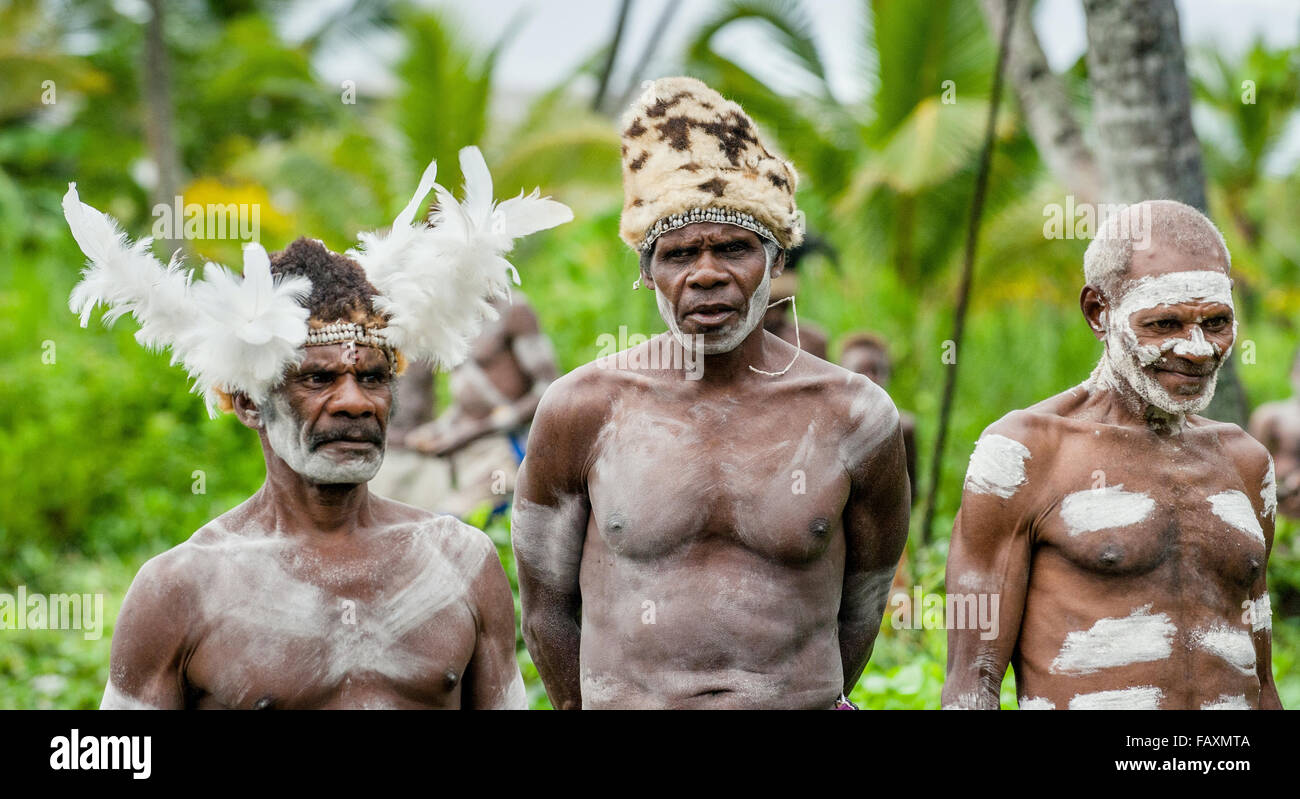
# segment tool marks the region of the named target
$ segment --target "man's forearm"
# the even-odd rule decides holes
[[[838,625],[840,649],[844,678],[843,692],[846,696],[850,694],[863,672],[871,654],[876,636],[879,630],[879,625],[869,626],[858,624],[847,624],[842,621]]]
[[[553,708],[562,710],[582,708],[579,662],[580,644],[580,625],[575,615],[556,608],[523,612],[523,632],[526,645],[545,687]]]

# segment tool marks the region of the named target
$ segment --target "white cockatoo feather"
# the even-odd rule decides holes
[[[81,202],[72,183],[62,204],[74,238],[91,262],[69,297],[70,308],[80,316],[83,328],[97,304],[107,306],[103,319],[108,324],[129,311],[140,324],[137,341],[152,350],[172,349],[172,363],[181,363],[193,379],[193,390],[204,395],[211,416],[217,415],[217,391],[242,392],[261,400],[282,378],[286,367],[300,360],[310,311],[301,303],[312,289],[306,277],[277,279],[271,274],[269,256],[259,243],[245,245],[243,279],[219,264],[207,263],[203,279],[194,283],[176,255],[166,267],[149,252],[149,239],[131,244],[112,218]]]

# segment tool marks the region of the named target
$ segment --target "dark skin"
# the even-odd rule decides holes
[[[856,345],[844,349],[840,357],[840,365],[844,368],[867,377],[882,388],[888,389],[891,367],[887,354],[874,346]],[[918,499],[916,478],[917,464],[915,437],[915,417],[910,413],[899,410],[900,422],[906,454],[906,466],[913,506]],[[909,582],[906,549],[899,560],[891,592],[894,596],[891,600],[891,605],[896,602],[911,602],[910,597],[907,593]]]
[[[104,707],[201,708],[517,708],[523,705],[522,683],[514,657],[513,599],[490,539],[472,527],[368,493],[365,482],[323,483],[296,471],[273,449],[267,433],[268,412],[242,393],[233,398],[239,421],[259,433],[267,468],[266,482],[252,498],[197,531],[189,540],[143,565],[124,601],[112,643],[111,676]],[[321,457],[338,462],[381,453],[392,396],[389,361],[381,349],[335,345],[306,347],[303,361],[275,391]]]
[[[554,383],[541,402],[516,492],[512,534],[519,570],[524,637],[555,708],[827,708],[858,681],[879,629],[889,584],[906,537],[909,500],[897,413],[885,393],[865,379],[816,358],[798,358],[789,372],[775,379],[749,369],[783,370],[796,350],[756,324],[733,350],[706,355],[699,379],[687,379],[687,369],[630,367],[627,363],[669,364],[682,355],[677,338],[665,333],[634,349],[622,367],[614,356],[582,367]],[[642,282],[665,295],[683,333],[724,337],[738,330],[767,267],[757,235],[733,225],[701,223],[665,235],[658,241]]]
[[[1081,695],[1115,691],[1158,692],[1158,708],[1195,709],[1232,697],[1241,707],[1280,708],[1271,672],[1271,632],[1254,628],[1242,610],[1267,592],[1265,569],[1273,538],[1273,520],[1261,495],[1270,460],[1266,451],[1238,427],[1192,414],[1178,420],[1113,388],[1087,383],[1020,411],[1013,411],[984,432],[1017,441],[1028,450],[1023,480],[1007,498],[967,485],[953,532],[946,578],[950,591],[985,592],[999,596],[998,635],[982,641],[980,629],[950,629],[944,707],[997,709],[1000,684],[1008,663],[1014,665],[1020,699],[1063,709]],[[1190,338],[1194,326],[1222,353],[1233,341],[1232,308],[1222,303],[1188,302],[1139,310],[1128,320],[1140,345],[1159,345],[1171,337]],[[1102,487],[1148,496],[1148,511],[1111,526],[1073,528],[1061,511],[1066,500]],[[1170,351],[1145,370],[1177,399],[1203,393],[1221,355],[1175,355]],[[1134,253],[1130,279],[1207,268],[1227,272],[1226,259],[1191,258],[1156,238],[1149,250]],[[1144,632],[1119,636],[1120,657],[1088,642],[1089,634],[1118,629],[1133,615],[1155,616],[1168,637],[1165,650]],[[1236,528],[1214,512],[1209,497],[1237,491],[1262,530],[1262,540]],[[1208,630],[1251,642],[1255,665],[1244,670],[1202,643]],[[1101,313],[1117,306],[1090,285],[1081,294],[1082,313],[1099,340],[1107,329]],[[1106,662],[1091,671],[1064,666],[1066,655],[1080,654]],[[1091,522],[1113,507],[1095,500]]]
[[[502,316],[487,325],[473,343],[469,359],[452,374],[453,403],[444,415],[410,433],[405,440],[406,446],[433,456],[450,455],[485,435],[526,425],[531,422],[544,389],[557,377],[558,370],[541,331],[536,312],[517,294],[513,303],[498,300],[495,305]]]
[[[1278,512],[1292,519],[1300,519],[1300,356],[1292,366],[1291,381],[1295,392],[1291,398],[1262,405],[1252,414],[1248,427],[1249,433],[1268,449],[1274,459],[1276,472]]]

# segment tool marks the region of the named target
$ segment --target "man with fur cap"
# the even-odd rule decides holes
[[[622,239],[640,255],[640,281],[653,293],[669,331],[628,351],[589,363],[554,383],[543,398],[532,429],[513,508],[513,542],[519,568],[524,636],[554,706],[562,708],[830,708],[843,705],[869,657],[907,529],[910,502],[898,415],[887,395],[867,379],[810,356],[762,329],[773,280],[781,273],[786,251],[802,239],[792,166],[766,149],[746,113],[697,80],[676,77],[652,83],[624,118]]]

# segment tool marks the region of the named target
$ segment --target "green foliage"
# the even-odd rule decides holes
[[[136,568],[256,490],[264,474],[255,436],[229,417],[211,421],[165,354],[146,353],[132,340],[133,322],[81,330],[65,303],[82,261],[60,215],[59,196],[74,177],[86,199],[118,216],[134,238],[149,231],[147,195],[128,168],[144,155],[138,92],[141,27],[106,6],[78,2],[68,20],[51,20],[31,1],[0,6],[0,437],[0,590],[103,592],[109,621],[103,639],[88,642],[77,632],[5,632],[0,654],[0,707],[95,707],[106,681],[111,622]],[[309,64],[334,35],[322,30],[300,44],[283,43],[256,2],[222,14],[191,1],[167,28],[176,77],[177,130],[188,175],[265,192],[283,227],[264,222],[264,243],[275,250],[300,233],[319,237],[337,251],[351,246],[357,231],[387,224],[407,199],[425,162],[436,156],[443,185],[459,186],[458,148],[475,142],[483,146],[501,198],[538,186],[576,210],[576,221],[523,242],[512,258],[565,371],[663,327],[650,292],[631,290],[638,261],[616,236],[620,206],[617,127],[589,110],[574,90],[590,61],[515,118],[490,119],[493,69],[505,42],[479,48],[447,17],[365,1],[345,5],[336,24],[401,25],[396,91],[390,98],[361,93],[353,106],[315,78]],[[939,0],[922,15],[902,3],[862,2],[868,21],[857,57],[873,88],[861,103],[834,97],[811,29],[809,4],[787,0],[721,2],[688,43],[687,67],[745,106],[804,174],[799,204],[838,250],[838,265],[817,257],[802,266],[799,315],[827,329],[834,342],[852,330],[873,329],[889,340],[895,362],[891,396],[917,416],[922,475],[927,475],[955,294],[953,271],[965,232],[975,160],[982,133],[994,49],[973,2]],[[969,453],[981,431],[998,417],[1079,383],[1101,351],[1076,311],[1083,243],[1043,237],[1044,205],[1062,200],[1007,103],[1000,129],[966,338],[958,357],[962,370],[938,502],[938,541],[925,549],[915,528],[909,546],[910,578],[927,593],[942,594],[947,542]],[[1300,238],[1292,219],[1297,178],[1271,178],[1259,170],[1276,138],[1255,129],[1257,111],[1228,102],[1241,74],[1258,75],[1261,106],[1278,86],[1294,85],[1284,58],[1256,48],[1242,65],[1221,62],[1198,82],[1198,98],[1236,120],[1209,150],[1212,207],[1223,212],[1238,279],[1242,336],[1253,344],[1254,362],[1238,361],[1239,372],[1254,403],[1285,397],[1295,335]],[[893,629],[888,620],[853,699],[864,707],[937,707],[947,649],[942,630]],[[1268,572],[1276,609],[1274,668],[1285,705],[1300,703],[1300,618],[1291,618],[1300,589],[1297,527],[1282,522]],[[775,91],[747,65],[716,53],[715,36],[739,22],[762,26],[796,90]],[[483,511],[471,520],[492,536],[513,588],[516,578],[507,517]],[[46,120],[32,102],[42,70],[59,70],[63,122]],[[97,46],[85,56],[60,55],[40,27],[94,30]],[[521,639],[516,645],[532,707],[549,705]],[[237,262],[238,242],[203,243],[201,255]],[[954,80],[957,104],[942,103],[943,80]],[[1082,99],[1082,63],[1069,78]],[[1008,675],[1002,705],[1016,704]]]

